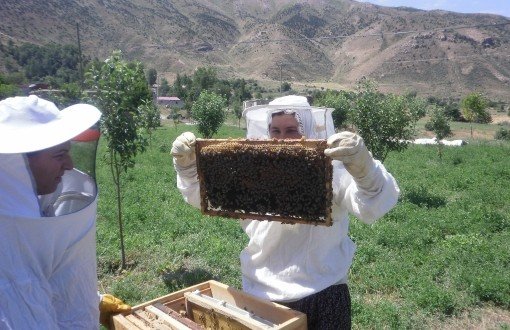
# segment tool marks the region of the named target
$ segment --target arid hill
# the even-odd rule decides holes
[[[502,16],[483,14],[463,14],[441,11],[426,11],[409,8],[389,8],[348,0],[199,0],[193,1],[169,0],[4,0],[0,12],[0,40],[5,44],[10,39],[17,43],[77,43],[77,23],[83,51],[89,57],[106,58],[115,49],[121,49],[127,58],[139,60],[171,80],[178,73],[188,73],[200,66],[216,66],[221,76],[251,78],[261,81],[288,81],[294,86],[352,88],[361,77],[368,77],[377,81],[381,90],[398,93],[414,91],[423,96],[458,97],[473,91],[482,91],[495,100],[510,102],[510,19]]]

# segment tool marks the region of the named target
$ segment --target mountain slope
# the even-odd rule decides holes
[[[415,91],[424,95],[447,96],[460,96],[472,91],[482,91],[494,98],[508,100],[510,75],[510,20],[501,16],[481,14],[462,14],[440,11],[426,11],[407,8],[389,8],[348,0],[226,0],[171,1],[165,0],[50,0],[44,2],[32,0],[4,0],[0,14],[0,39],[5,44],[8,38],[18,43],[29,42],[40,44],[51,42],[76,43],[76,26],[78,22],[83,52],[89,56],[104,59],[115,49],[121,49],[128,59],[140,60],[171,80],[178,73],[189,73],[197,67],[213,65],[217,67],[221,75],[277,81],[281,79],[296,84],[330,83],[350,88],[362,77],[369,77],[377,81],[382,90],[394,92]]]

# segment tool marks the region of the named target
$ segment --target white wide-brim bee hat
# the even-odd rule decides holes
[[[298,116],[298,121],[300,125],[300,133],[307,138],[318,139],[326,139],[331,135],[335,133],[332,116],[333,108],[317,107],[311,106],[305,96],[292,95],[276,98],[268,104],[256,105],[244,109],[243,116],[246,120],[247,132],[247,139],[265,139],[269,138],[268,126],[271,121],[271,115],[276,112],[296,113]]]
[[[34,95],[26,97],[12,97],[0,101],[0,153],[8,154],[15,153],[26,153],[46,149],[65,142],[72,139],[92,126],[99,120],[101,113],[96,107],[86,104],[78,104],[70,106],[60,111],[54,103],[40,98]]]

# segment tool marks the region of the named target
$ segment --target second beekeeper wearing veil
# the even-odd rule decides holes
[[[98,294],[96,264],[96,236],[97,188],[95,178],[95,165],[96,149],[99,138],[98,122],[101,112],[93,106],[85,104],[74,105],[60,111],[53,103],[33,95],[26,97],[13,97],[0,101],[0,329],[99,329],[100,310],[112,296]]]
[[[293,95],[275,99],[267,105],[254,106],[245,110],[248,138],[260,138],[294,139],[304,137],[310,139],[327,139],[328,147],[324,153],[332,159],[333,171],[332,185],[333,189],[332,211],[333,223],[331,227],[302,224],[283,224],[275,221],[239,220],[250,241],[240,254],[243,290],[258,297],[289,306],[306,314],[309,329],[347,329],[351,327],[350,296],[348,288],[348,273],[355,253],[355,245],[348,235],[349,213],[369,225],[385,214],[395,206],[399,193],[398,185],[393,177],[378,160],[373,159],[360,136],[350,132],[334,133],[331,112],[310,106],[306,97]],[[177,186],[188,203],[200,208],[200,192],[194,148],[195,136],[190,132],[185,132],[174,141],[172,151],[177,178]]]

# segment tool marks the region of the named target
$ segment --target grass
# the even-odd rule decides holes
[[[391,212],[370,227],[352,218],[350,233],[358,248],[350,275],[350,286],[353,302],[353,328],[358,329],[453,329],[457,328],[510,329],[510,144],[474,141],[466,146],[447,148],[440,161],[435,146],[411,146],[403,153],[390,153],[384,164],[398,181],[402,193],[398,204]],[[171,144],[178,135],[187,130],[195,131],[195,127],[181,124],[176,127],[172,124],[158,129],[147,152],[138,156],[136,166],[124,175],[123,190],[126,250],[129,268],[119,272],[120,252],[113,185],[107,168],[99,156],[97,173],[100,192],[98,219],[98,269],[101,290],[116,295],[134,305],[209,279],[214,279],[237,288],[241,288],[239,254],[248,241],[236,220],[201,215],[199,210],[186,204],[177,190],[170,152]],[[234,126],[224,126],[215,138],[244,136],[245,132]]]

